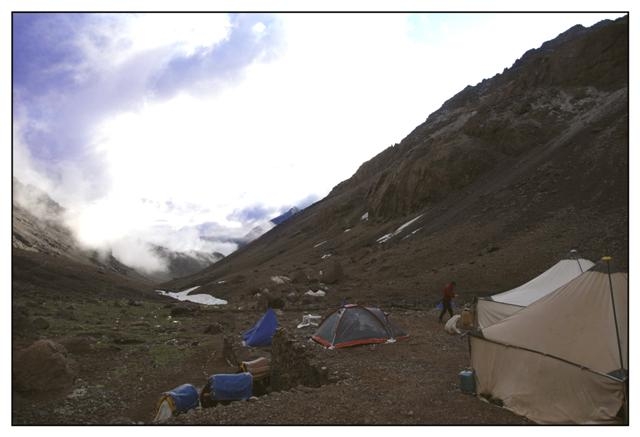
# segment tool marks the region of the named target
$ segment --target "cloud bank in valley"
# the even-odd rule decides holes
[[[507,68],[526,50],[536,47],[577,23],[589,25],[605,17],[592,14],[262,14],[96,14],[92,13],[24,14],[13,14],[14,175],[24,182],[39,186],[67,208],[67,220],[80,240],[89,247],[111,248],[122,261],[147,270],[163,268],[147,244],[163,245],[174,250],[205,250],[227,254],[237,248],[233,240],[247,234],[254,226],[294,206],[302,206],[325,196],[335,185],[352,175],[360,164],[401,139],[453,94]]]

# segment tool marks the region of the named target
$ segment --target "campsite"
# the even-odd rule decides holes
[[[167,228],[168,213],[184,213],[190,222],[171,236],[181,244],[194,237],[198,247],[234,247],[228,254],[178,251],[147,244],[136,228],[133,240],[120,240],[101,250],[79,243],[73,206],[58,203],[51,193],[13,178],[12,313],[12,425],[625,425],[629,423],[629,265],[629,172],[628,15],[586,26],[576,25],[524,52],[500,73],[460,89],[398,142],[357,164],[346,180],[335,181],[327,195],[300,208],[278,209],[277,225],[270,220],[264,229],[246,218],[277,213],[258,203],[222,213],[226,220],[249,220],[229,235],[204,234],[225,228],[197,204],[135,198],[129,205],[143,204],[147,215],[104,207],[116,215],[96,213],[88,229],[103,237],[112,223],[124,227],[150,217],[153,237]],[[213,197],[213,189],[231,190],[231,185],[206,166],[206,183],[188,188],[191,193]],[[262,32],[252,15],[236,15],[242,38]],[[298,186],[315,173],[291,179],[278,173],[286,186]],[[329,127],[319,125],[295,137],[297,142]],[[358,134],[345,138],[344,150],[358,143]],[[155,260],[166,267],[161,276],[152,276]],[[173,186],[172,172],[161,172],[167,187]],[[229,139],[254,128],[242,125]],[[453,298],[450,319],[445,296]],[[152,270],[131,267],[141,261]],[[274,171],[259,184],[267,186]],[[122,182],[121,193],[133,188]],[[266,153],[248,161],[267,159]]]
[[[494,424],[571,423],[616,423],[624,420],[618,411],[623,403],[624,385],[609,377],[609,388],[600,394],[599,405],[609,403],[612,409],[603,416],[530,416],[516,405],[517,415],[510,410],[508,386],[487,382],[486,371],[500,372],[488,380],[509,383],[529,381],[519,371],[510,376],[506,369],[522,369],[522,359],[530,364],[532,358],[511,356],[504,367],[482,365],[493,362],[486,354],[496,353],[479,346],[500,323],[518,322],[518,312],[526,319],[528,311],[519,311],[486,328],[480,336],[449,334],[438,320],[439,308],[408,308],[386,300],[383,310],[350,304],[326,312],[323,304],[313,303],[292,308],[242,311],[175,300],[160,296],[148,302],[105,298],[71,305],[74,316],[47,329],[47,335],[66,347],[64,355],[74,369],[75,380],[61,391],[45,391],[36,396],[16,393],[14,408],[20,423],[221,424]],[[579,287],[581,291],[592,289],[605,304],[609,297],[607,275],[601,271],[602,262],[571,279],[555,266],[542,273],[545,284],[564,281],[568,284],[552,290],[536,288],[539,297],[524,309],[531,310],[555,295],[568,294],[574,308],[577,304],[571,284],[578,282],[598,283],[593,287]],[[268,362],[267,384],[259,387],[246,378],[227,389],[243,393],[233,402],[203,403],[201,391],[216,378],[252,374],[241,363]],[[173,409],[159,420],[161,395],[186,384],[193,395],[185,401],[190,406],[179,414]],[[17,376],[28,383],[53,384],[60,382],[58,363],[53,360],[50,374],[24,356],[22,364],[30,376]],[[614,276],[620,331],[626,333],[626,276]],[[70,306],[62,302],[40,306],[35,314],[49,319]],[[563,332],[574,342],[582,325],[564,326],[565,318],[556,315],[557,328],[550,332]],[[459,373],[474,368],[477,393],[465,392]],[[586,339],[591,354],[601,356],[604,350],[593,334]],[[390,337],[384,338],[383,324],[377,333],[371,326],[378,323],[372,313],[388,321]],[[614,336],[609,336],[612,360],[608,365],[615,377],[617,358]],[[610,305],[595,304],[602,311],[602,323],[611,324]],[[354,318],[366,316],[370,327],[363,331],[356,328]],[[534,405],[549,405],[544,398],[532,401]],[[334,344],[314,336],[339,339]],[[321,313],[325,326],[318,319],[308,317]],[[593,303],[593,295],[584,297],[586,304]],[[593,386],[603,386],[597,374]],[[516,287],[515,296],[522,296],[522,287]],[[529,347],[550,353],[539,345]],[[549,383],[555,384],[559,381],[552,375]],[[564,366],[567,360],[554,360]],[[626,337],[622,339],[626,355]],[[595,313],[589,312],[591,323]]]

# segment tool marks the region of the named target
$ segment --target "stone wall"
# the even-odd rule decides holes
[[[274,334],[272,345],[271,378],[271,391],[278,391],[288,390],[298,386],[319,387],[329,382],[328,370],[326,365],[312,353],[304,343],[295,342],[287,333],[285,329],[281,328]]]

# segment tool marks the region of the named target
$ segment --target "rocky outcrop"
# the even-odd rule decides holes
[[[76,376],[74,362],[69,359],[66,348],[58,343],[48,340],[38,340],[30,346],[15,353],[13,359],[12,380],[14,389],[27,392],[34,391],[41,392],[63,390],[72,386]]]
[[[530,50],[509,69],[474,86],[469,86],[448,101],[400,143],[386,150],[362,166],[354,176],[334,189],[332,195],[356,188],[368,181],[367,208],[373,218],[386,219],[416,211],[470,185],[498,164],[512,159],[549,143],[584,119],[585,113],[603,105],[611,94],[626,87],[628,80],[628,20],[621,19],[614,23],[603,22],[588,30],[578,25],[536,50]]]
[[[271,355],[271,390],[276,391],[287,390],[302,385],[302,386],[317,387],[327,383],[329,379],[327,367],[312,353],[308,350],[304,344],[297,342],[290,338],[285,329],[281,328],[273,335]]]

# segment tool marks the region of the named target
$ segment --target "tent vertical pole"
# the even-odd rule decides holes
[[[582,274],[584,271],[580,263],[579,258],[577,254],[577,250],[576,249],[572,249],[570,252],[570,253],[574,260],[576,260],[577,263]]]
[[[618,350],[619,354],[620,364],[620,368],[622,372],[624,380],[625,388],[624,392],[625,406],[625,415],[626,423],[628,423],[627,398],[626,383],[627,385],[626,374],[624,368],[624,364],[622,351],[621,347],[619,330],[618,325],[616,308],[611,277],[610,265],[611,257],[606,256],[602,258],[605,262],[606,260],[608,278],[610,289],[610,293],[616,333]]]

